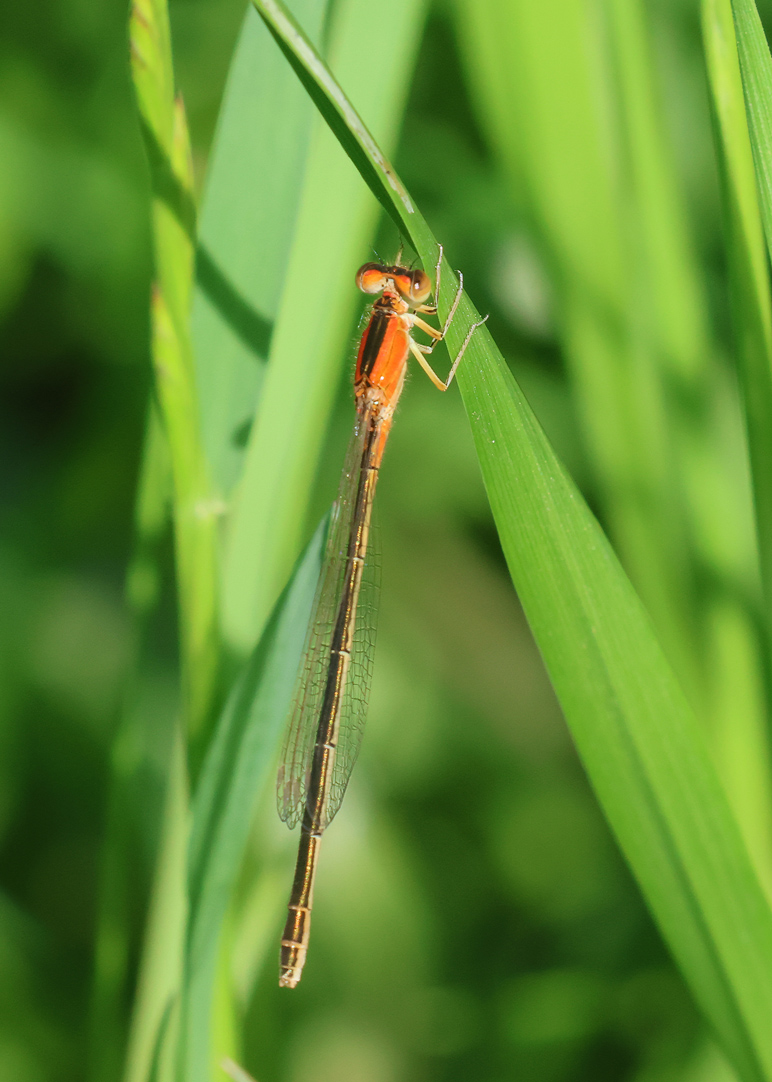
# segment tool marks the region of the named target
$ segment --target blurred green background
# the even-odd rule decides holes
[[[278,992],[274,959],[295,844],[266,797],[252,859],[265,871],[251,902],[255,918],[239,928],[233,978],[244,1014],[243,1060],[259,1082],[393,1082],[412,1079],[645,1080],[718,1077],[723,1070],[606,827],[583,775],[508,577],[485,498],[461,401],[414,374],[405,393],[379,485],[383,586],[374,687],[364,749],[343,808],[324,843],[308,968],[297,994]],[[2,538],[0,542],[0,831],[0,1078],[9,1082],[55,1082],[119,1076],[153,865],[171,729],[178,694],[171,542],[162,549],[163,596],[136,676],[137,635],[123,597],[150,380],[148,300],[151,271],[148,178],[128,69],[125,7],[91,0],[49,0],[36,8],[8,7],[0,47],[0,313],[2,320]],[[395,165],[465,279],[545,429],[603,523],[613,529],[588,449],[560,343],[561,271],[525,181],[519,190],[490,142],[468,79],[453,6],[439,2],[429,8]],[[689,0],[652,0],[645,6],[662,121],[707,308],[711,348],[725,357],[731,348],[719,191],[697,5]],[[197,180],[202,185],[221,94],[245,5],[234,0],[171,0],[176,72],[188,110]],[[99,853],[107,816],[111,763],[132,779],[120,818],[131,860],[122,890],[127,937],[110,956],[122,991],[106,1018],[92,1001],[95,931],[100,884],[111,876]],[[348,364],[318,477],[308,529],[332,500],[352,414]],[[112,1027],[115,1063],[92,1072],[93,1027]],[[129,747],[114,744],[119,715],[135,711],[143,740]],[[725,380],[728,427],[740,426],[731,380]],[[374,247],[389,258],[394,230],[383,227]]]

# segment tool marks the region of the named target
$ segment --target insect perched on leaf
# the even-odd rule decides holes
[[[371,677],[378,580],[368,554],[371,515],[378,473],[411,353],[440,391],[448,389],[475,329],[485,320],[472,324],[444,382],[438,377],[426,359],[450,327],[462,293],[462,276],[445,325],[438,331],[418,314],[436,314],[436,304],[428,304],[432,284],[424,271],[401,266],[399,255],[393,266],[367,262],[358,271],[356,283],[365,293],[378,295],[360,343],[355,374],[356,420],[344,465],[297,682],[289,727],[284,743],[277,787],[279,814],[290,827],[301,822],[301,837],[287,920],[281,943],[280,986],[295,987],[300,980],[308,948],[314,880],[322,834],[340,807],[361,744]],[[410,336],[416,326],[434,339],[431,345],[421,345]],[[436,272],[438,296],[442,255],[441,246]]]

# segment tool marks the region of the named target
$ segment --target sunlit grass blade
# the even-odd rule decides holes
[[[745,98],[749,132],[759,191],[759,202],[768,248],[772,253],[772,58],[758,11],[754,0],[731,0],[735,26],[737,48]]]
[[[189,732],[200,737],[212,704],[218,667],[216,512],[211,496],[202,442],[189,327],[193,269],[195,218],[192,169],[186,121],[181,99],[175,98],[167,8],[163,0],[136,0],[131,13],[131,60],[138,105],[151,171],[155,275],[152,309],[152,353],[156,375],[158,399],[169,446],[174,484],[174,515],[184,694]]]
[[[554,455],[485,327],[474,338],[458,379],[471,422],[485,482],[510,571],[595,789],[665,936],[697,999],[744,1079],[772,1078],[772,917],[694,719],[659,646],[645,612],[592,515]],[[411,201],[393,199],[392,172],[376,165],[379,155],[369,154],[367,168],[381,186],[383,200],[391,203],[429,269],[436,242],[419,226],[423,219],[407,208]],[[448,339],[451,351],[457,348],[476,313],[464,295]],[[273,27],[298,65],[305,68],[310,46],[297,49],[297,31],[273,21]],[[304,77],[319,96],[332,78],[315,55]],[[351,109],[342,107],[339,87],[325,106],[338,128]],[[354,124],[343,146],[357,144],[351,159],[362,161],[361,124]],[[278,5],[257,3],[265,18],[272,20]],[[440,307],[447,311],[448,296],[443,288]]]
[[[336,79],[309,40],[306,34],[280,0],[252,0],[255,6],[325,120],[371,190],[398,227],[418,252],[431,243],[431,236],[425,221],[411,200],[393,168]]]
[[[767,633],[770,637],[770,606],[772,602],[772,361],[772,320],[770,316],[769,268],[763,251],[762,224],[768,252],[772,252],[772,56],[753,0],[731,0],[731,4],[717,1],[703,4],[703,17],[714,98],[723,148],[729,225],[729,252],[733,286],[739,362],[744,393],[753,478],[761,570],[766,595]],[[738,55],[745,103],[743,112],[736,72]],[[729,18],[731,10],[734,14],[735,40]],[[755,183],[750,157],[755,167]]]
[[[350,328],[357,296],[352,277],[366,257],[376,222],[374,205],[361,179],[324,124],[319,122],[309,155],[293,248],[270,352],[270,361],[246,455],[242,481],[236,494],[223,560],[223,629],[227,642],[241,654],[250,649],[284,583],[301,544],[309,496],[342,369],[351,359]],[[337,7],[326,39],[330,62],[370,118],[370,122],[388,147],[394,144],[404,106],[426,6],[423,0],[393,0],[387,20],[372,0],[353,0]],[[376,65],[379,78],[371,78]]]
[[[665,119],[661,105],[662,89],[658,84],[647,6],[638,0],[614,0],[609,6],[609,22],[613,35],[610,42],[619,89],[624,146],[629,156],[628,192],[635,199],[636,235],[641,244],[635,251],[645,264],[646,281],[641,294],[651,308],[644,318],[656,346],[654,363],[687,394],[705,377],[706,359],[711,349],[703,283],[689,232],[690,224],[665,129]]]
[[[772,1039],[764,1019],[772,1005],[772,918],[707,753],[703,737],[657,643],[648,618],[600,530],[553,455],[512,378],[482,339],[474,345],[470,366],[458,373],[497,526],[514,582],[594,788],[667,941],[700,1004],[744,1079],[768,1078],[772,1069]]]
[[[187,1082],[203,1082],[210,1077],[211,1015],[220,936],[231,892],[244,852],[256,800],[270,778],[283,725],[287,713],[319,572],[327,523],[321,525],[296,572],[278,604],[255,651],[233,687],[215,731],[194,798],[188,870],[189,913],[182,1000],[181,1076]]]
[[[513,193],[525,193],[525,216],[553,268],[561,342],[606,518],[629,574],[653,616],[668,655],[694,703],[701,703],[702,683],[697,643],[698,599],[688,545],[697,531],[694,510],[700,504],[683,493],[685,470],[673,468],[674,453],[681,441],[694,440],[695,419],[684,433],[672,405],[687,401],[693,413],[704,398],[695,393],[695,382],[708,356],[700,288],[686,240],[684,219],[659,123],[641,6],[636,0],[606,5],[597,19],[589,19],[582,0],[554,0],[537,6],[522,0],[472,0],[456,4],[458,36],[471,90],[491,144],[503,165]]]
[[[136,0],[131,13],[131,55],[135,89],[151,172],[155,277],[151,309],[152,349],[157,395],[171,465],[184,710],[183,733],[177,732],[169,773],[155,880],[146,926],[139,982],[134,1003],[125,1074],[126,1082],[146,1082],[151,1075],[160,1082],[172,1082],[176,1066],[177,1012],[186,916],[184,859],[187,830],[187,771],[186,736],[201,740],[212,705],[218,666],[216,528],[201,438],[189,327],[195,224],[192,171],[186,121],[181,100],[175,98],[168,16],[165,0]]]
[[[599,487],[603,514],[624,564],[654,620],[668,658],[710,734],[716,762],[760,867],[768,869],[769,777],[762,720],[765,706],[761,680],[751,496],[746,483],[744,433],[734,386],[719,363],[707,328],[706,285],[690,241],[688,216],[664,127],[646,8],[637,0],[612,1],[597,20],[588,20],[582,0],[555,0],[536,6],[524,0],[471,0],[456,5],[459,39],[477,109],[513,192],[524,201],[525,228],[549,255],[560,314],[557,327]],[[711,589],[701,581],[709,567]]]
[[[738,61],[730,0],[704,0],[702,7],[703,33],[723,169],[728,258],[734,314],[737,356],[744,396],[755,496],[755,509],[764,583],[769,594],[772,547],[770,506],[772,499],[772,445],[768,436],[772,428],[772,314],[768,268]],[[767,725],[762,717],[755,734],[739,726],[747,766],[742,772],[742,783],[729,787],[737,794],[735,801],[749,846],[769,888],[772,883],[769,762]],[[731,762],[737,759],[724,749],[723,762]],[[738,705],[735,701],[733,727],[737,730]]]
[[[264,373],[290,252],[309,141],[315,111],[254,9],[248,6],[229,73],[214,142],[207,164],[205,191],[198,220],[196,284],[191,322],[201,414],[202,434],[214,486],[227,499],[240,474],[247,440]],[[329,0],[298,0],[294,8],[315,41],[321,32]]]
[[[162,290],[158,288],[152,297],[152,352],[157,374],[158,394],[170,450],[174,483],[174,525],[184,707],[188,730],[195,746],[203,740],[214,699],[219,659],[218,617],[217,526],[219,505],[210,492],[198,421],[197,397],[193,378],[188,338],[180,336]]]

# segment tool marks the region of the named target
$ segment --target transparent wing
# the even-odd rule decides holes
[[[368,426],[367,414],[359,414],[349,445],[332,518],[325,557],[314,602],[282,752],[277,782],[277,804],[280,817],[292,828],[303,816],[320,710],[328,674],[330,645],[345,583],[345,572],[357,490]],[[369,558],[365,564],[352,646],[352,656],[341,706],[341,740],[332,778],[331,792],[339,793],[333,812],[325,815],[325,825],[338,809],[357,753],[364,721],[371,670],[374,630],[366,631],[368,613],[374,617],[372,568],[368,573]],[[344,751],[341,744],[348,748],[350,730],[355,744],[353,751]]]
[[[353,636],[350,667],[342,698],[337,748],[324,820],[325,827],[330,823],[339,809],[359,752],[364,731],[372,679],[380,588],[380,575],[381,569],[379,531],[374,517],[371,521],[369,544],[363,572]]]

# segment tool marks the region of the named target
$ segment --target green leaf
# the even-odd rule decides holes
[[[750,493],[746,484],[744,432],[734,385],[716,361],[706,325],[704,286],[689,240],[688,222],[664,132],[644,7],[638,0],[610,0],[597,20],[588,20],[583,0],[556,0],[537,6],[522,0],[470,0],[457,4],[459,36],[479,110],[515,194],[521,195],[536,244],[550,253],[561,318],[557,327],[601,490],[603,512],[626,568],[653,618],[668,657],[710,735],[714,758],[760,872],[770,881],[771,800],[758,641],[756,562]],[[715,586],[704,589],[706,572]]]
[[[201,741],[213,702],[219,659],[219,640],[217,630],[218,586],[217,559],[217,530],[218,508],[210,490],[198,423],[198,405],[188,333],[179,331],[163,290],[159,286],[152,298],[152,352],[156,374],[157,392],[170,453],[174,486],[174,516],[176,568],[185,713],[189,735],[196,741]]]
[[[147,749],[147,733],[158,717],[148,720],[148,709],[139,707],[137,702],[141,668],[141,648],[149,620],[158,603],[160,592],[159,547],[167,532],[171,484],[168,449],[155,405],[151,404],[148,414],[142,462],[136,497],[134,543],[126,578],[126,598],[137,625],[131,677],[123,701],[110,757],[110,780],[103,835],[95,934],[94,970],[90,1009],[90,1052],[89,1079],[96,1082],[118,1077],[125,1044],[123,1020],[126,994],[133,977],[129,961],[132,944],[129,898],[136,895],[136,884],[147,878],[131,842],[131,828],[139,799],[146,807],[150,789],[147,774],[137,767]]]
[[[772,917],[706,749],[702,735],[657,642],[648,617],[593,516],[560,465],[486,329],[475,334],[457,377],[472,426],[484,479],[509,568],[596,792],[661,928],[697,999],[744,1079],[772,1078]],[[428,268],[437,245],[409,199],[395,199],[393,173],[363,140],[364,124],[350,120],[354,108],[341,103],[343,92],[275,0],[256,0],[256,5],[316,96],[337,130],[347,122],[345,146],[396,213]],[[477,313],[464,295],[449,335],[451,349],[456,349]],[[446,312],[452,288],[448,282],[439,301]]]
[[[234,496],[223,561],[223,633],[229,645],[241,656],[250,650],[282,587],[302,543],[308,498],[343,367],[351,356],[348,338],[358,297],[352,281],[375,228],[375,208],[356,171],[321,121],[309,153],[293,248],[271,346],[269,364],[246,455],[242,480]],[[328,34],[330,62],[371,118],[375,129],[387,145],[394,145],[410,80],[425,9],[425,0],[393,0],[386,20],[380,7],[369,0],[346,0],[338,5]]]
[[[400,229],[404,227],[405,214],[413,217],[415,209],[404,187],[373,137],[304,32],[284,5],[270,0],[255,0],[255,5],[303,85],[364,180]],[[389,21],[380,10],[377,14],[382,30],[386,30]],[[384,176],[388,182],[385,188],[382,182]],[[380,83],[380,79],[371,81]]]
[[[232,689],[211,742],[193,802],[188,867],[188,895],[189,913],[182,998],[182,1075],[188,1082],[209,1079],[210,1022],[220,933],[250,829],[254,805],[270,778],[290,702],[320,568],[327,522],[318,529],[293,578],[280,599],[257,647]]]
[[[456,3],[459,40],[478,110],[516,198],[521,199],[527,228],[553,268],[561,343],[604,511],[625,565],[655,621],[665,649],[693,702],[702,705],[704,692],[695,630],[702,614],[689,546],[695,536],[704,548],[706,531],[698,513],[705,505],[693,492],[705,473],[694,478],[695,430],[703,422],[708,347],[700,286],[686,238],[685,222],[660,125],[640,0],[611,1],[591,20],[583,0],[553,0],[548,4],[531,4],[524,0],[472,0]],[[685,446],[682,468],[673,469],[673,456]]]
[[[152,349],[157,393],[170,453],[174,488],[175,545],[184,695],[188,730],[193,737],[201,738],[213,702],[219,659],[217,628],[217,508],[212,499],[200,430],[189,323],[192,284],[195,218],[191,156],[183,103],[175,97],[167,7],[164,0],[135,0],[131,14],[131,60],[138,106],[150,167],[152,191],[155,279],[152,300]]]
[[[169,760],[168,784],[153,889],[149,906],[123,1082],[174,1082],[175,1076],[179,993],[182,970],[187,904],[185,893],[185,864],[189,819],[188,785],[183,735],[177,727]]]
[[[191,319],[201,411],[202,434],[215,488],[227,498],[240,474],[250,426],[261,387],[290,251],[314,111],[253,8],[248,6],[229,74],[214,143],[208,162],[205,193],[199,218],[196,288]],[[294,8],[316,41],[325,17],[329,0],[297,0]]]
[[[732,0],[731,4],[717,1],[703,4],[703,20],[714,100],[722,140],[728,216],[729,250],[738,351],[749,437],[762,577],[766,595],[767,634],[770,634],[772,595],[772,357],[772,330],[768,263],[763,253],[762,222],[768,251],[772,253],[772,60],[754,0]],[[737,73],[738,55],[745,101],[746,123],[739,95]],[[729,15],[734,13],[735,42]],[[755,184],[751,166],[751,153],[755,174]]]
[[[767,598],[772,584],[772,444],[768,436],[772,428],[772,326],[769,277],[735,36],[730,0],[702,0],[703,33],[723,172],[728,258],[738,361],[744,400],[755,497],[756,524]],[[736,794],[734,801],[750,848],[768,886],[772,883],[770,863],[770,780],[767,766],[765,720],[754,734],[737,725],[741,694],[735,694],[731,706],[732,729],[736,732],[740,729],[746,764],[740,784],[731,787]],[[726,755],[725,761],[736,759],[736,755]]]
[[[657,642],[647,616],[596,521],[556,459],[512,377],[483,335],[470,348],[470,363],[458,371],[495,520],[512,577],[595,791],[658,923],[695,996],[742,1076],[748,1080],[772,1077],[772,1035],[765,1020],[772,1006],[772,918],[695,720]]]
[[[423,256],[422,248],[430,248],[433,238],[423,217],[415,206],[393,168],[330,70],[285,6],[277,0],[252,0],[255,6],[330,128],[368,186],[414,249]],[[381,28],[385,29],[383,14],[379,9],[377,14]],[[428,262],[436,261],[436,247]]]
[[[759,192],[761,212],[768,248],[772,253],[772,57],[754,0],[731,0],[735,26],[738,55],[741,69],[751,143]]]

